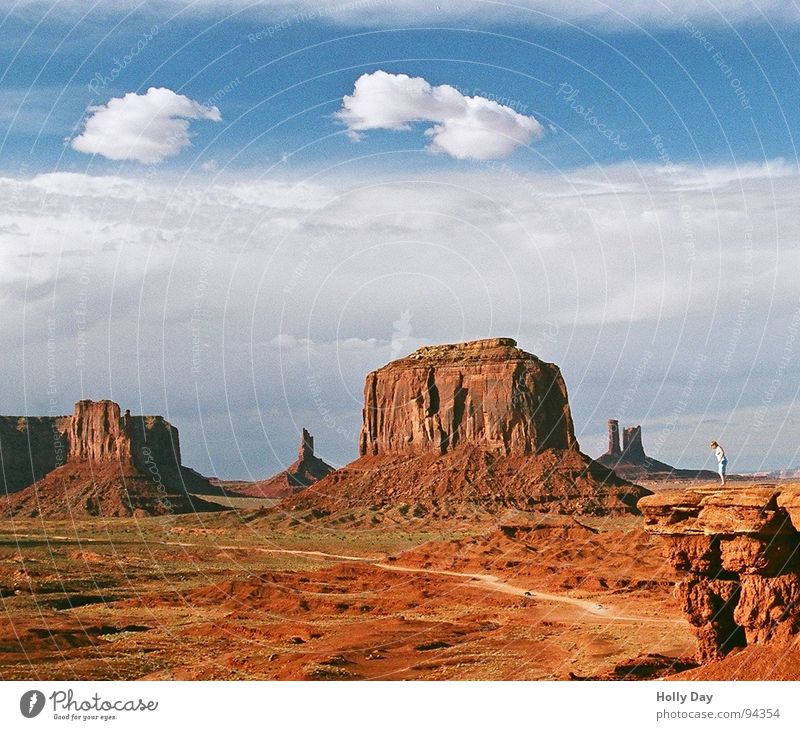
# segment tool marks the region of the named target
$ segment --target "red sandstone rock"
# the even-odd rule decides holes
[[[799,558],[796,541],[790,536],[785,537],[772,535],[762,539],[748,534],[731,538],[725,537],[719,541],[719,550],[721,566],[724,570],[740,574],[777,575],[796,568]]]
[[[0,513],[6,516],[37,517],[52,519],[67,519],[91,517],[141,517],[199,512],[220,511],[223,507],[187,493],[180,483],[160,481],[160,477],[140,471],[134,467],[123,467],[118,464],[102,463],[89,467],[80,463],[69,463],[51,472],[38,482],[18,492],[0,500]]]
[[[74,413],[69,423],[68,438],[69,447],[68,458],[69,462],[88,461],[98,463],[103,462],[133,464],[133,449],[131,439],[122,422],[119,404],[106,400],[97,401],[83,400],[75,404]]]
[[[458,513],[464,504],[473,504],[493,514],[509,507],[525,511],[551,512],[562,514],[610,514],[633,513],[642,488],[619,479],[581,453],[571,450],[549,450],[537,455],[499,456],[472,446],[461,446],[444,455],[364,457],[346,466],[281,504],[282,508],[323,510],[333,514],[354,509],[380,510],[401,504],[427,515],[445,517]]]
[[[310,433],[304,428],[302,432],[300,446],[297,460],[285,470],[266,480],[249,484],[237,485],[235,489],[225,490],[234,493],[238,496],[246,496],[283,499],[302,490],[333,472],[334,468],[314,454],[314,440]]]
[[[716,540],[709,536],[676,536],[665,539],[665,547],[664,554],[670,564],[678,571],[688,571],[704,575],[711,574],[719,568],[720,560]]]
[[[696,669],[666,677],[666,681],[720,681],[729,682],[733,680],[754,681],[800,681],[800,643],[796,641],[789,645],[782,644],[752,645],[736,652],[732,652],[722,659],[705,664]]]
[[[458,344],[424,347],[405,358],[392,362],[367,376],[365,387],[364,421],[360,442],[360,455],[443,453],[465,444],[478,445],[482,450],[503,455],[535,453],[548,448],[577,448],[565,384],[557,367],[517,348],[514,339],[498,338]]]
[[[0,495],[13,493],[29,485],[57,467],[67,462],[67,432],[71,417],[34,417],[0,416],[0,460],[2,464],[0,471]]]
[[[738,596],[739,584],[734,580],[712,580],[703,578],[683,581],[675,585],[675,596],[681,603],[690,623],[696,626],[701,626],[719,618],[720,613],[724,606],[732,603],[730,610],[731,616]]]
[[[644,463],[647,458],[643,446],[641,424],[633,427],[627,427],[623,429],[623,454],[629,460],[635,463]]]
[[[73,416],[37,419],[37,437],[41,442],[43,432],[50,441],[41,461],[42,469],[31,473],[34,483],[0,501],[0,512],[11,515],[66,517],[81,515],[121,516],[218,510],[219,506],[190,496],[189,492],[206,494],[219,492],[205,478],[181,465],[177,430],[160,416],[121,416],[119,406],[111,401],[85,401],[76,403]],[[66,456],[66,463],[49,459],[53,436],[57,432],[63,440],[60,453]],[[18,440],[2,443],[2,454],[4,463],[14,447],[20,445]],[[5,433],[0,421],[0,434]]]
[[[777,499],[777,506],[788,514],[793,526],[796,530],[800,531],[800,486],[794,484],[789,485],[782,485],[781,491]]]
[[[730,488],[716,491],[704,498],[699,519],[706,534],[775,534],[781,531],[787,522],[785,514],[779,514],[776,499],[778,492],[774,487],[751,487],[747,488]]]
[[[649,495],[639,502],[639,507],[642,512],[645,525],[650,532],[663,535],[675,534],[680,535],[697,533],[703,534],[702,527],[698,525],[697,520],[702,508],[702,501],[705,495],[699,490],[676,490]]]
[[[800,576],[794,573],[771,577],[757,575],[746,575],[741,577],[741,594],[734,615],[735,622],[744,628],[748,644],[761,643],[791,643],[800,630]]]
[[[644,498],[639,505],[644,515],[646,526],[651,533],[664,535],[675,534],[776,534],[787,531],[794,532],[787,514],[777,506],[777,497],[780,490],[773,486],[753,486],[749,487],[727,487],[723,489],[712,487],[666,492]]]
[[[636,512],[635,501],[648,491],[624,481],[580,452],[575,438],[565,385],[557,367],[517,348],[513,340],[499,339],[425,348],[367,375],[360,458],[283,503],[280,507],[330,513],[356,509],[378,510],[402,503],[422,514],[447,516],[465,504],[479,505],[492,513],[507,507],[530,511],[598,514]]]
[[[619,429],[619,421],[615,419],[609,419],[608,424],[608,445],[607,454],[613,457],[617,457],[621,456],[620,438]]]
[[[740,587],[737,581],[729,580],[711,580],[703,578],[684,581],[677,584],[675,590],[675,596],[680,601],[682,609],[692,626],[698,642],[698,660],[703,662],[722,657],[734,647],[744,645],[741,629],[734,619],[734,610],[738,600]]]
[[[639,504],[644,516],[646,530],[662,537],[666,546],[665,554],[674,567],[690,575],[675,587],[685,615],[693,627],[698,643],[698,656],[703,662],[725,656],[735,646],[768,643],[787,646],[795,642],[800,631],[800,534],[795,530],[789,511],[795,508],[795,486],[756,485],[749,487],[662,493],[644,498]]]

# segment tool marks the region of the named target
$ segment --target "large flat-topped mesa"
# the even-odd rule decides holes
[[[404,359],[417,360],[435,360],[455,362],[473,359],[486,359],[496,355],[502,358],[510,355],[509,350],[513,349],[526,356],[531,356],[517,347],[517,342],[511,338],[489,338],[458,343],[423,346]],[[393,363],[403,362],[398,360]]]
[[[558,367],[518,348],[513,338],[498,338],[424,347],[367,375],[358,460],[330,474],[282,503],[281,509],[308,510],[311,515],[335,515],[367,508],[373,525],[382,513],[395,520],[413,513],[448,519],[462,510],[471,515],[475,509],[491,513],[507,509],[578,514],[636,513],[636,501],[649,491],[628,482],[580,452],[574,432],[566,388]]]
[[[366,378],[364,417],[360,440],[360,455],[432,453],[444,454],[460,445],[471,444],[487,451],[504,455],[536,453],[548,448],[578,449],[564,381],[558,367],[520,349],[512,338],[494,338],[461,343],[422,347],[410,355],[370,373]]]

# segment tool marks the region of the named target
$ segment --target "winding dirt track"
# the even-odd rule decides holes
[[[385,570],[395,572],[417,573],[465,578],[465,585],[546,602],[567,604],[593,616],[604,618],[611,621],[624,621],[666,624],[684,624],[681,618],[665,618],[613,612],[610,608],[595,601],[522,588],[508,583],[493,575],[481,573],[470,573],[395,565],[390,564],[371,557],[338,554],[312,550],[297,550],[274,548],[256,548],[236,546],[214,546],[222,550],[255,550],[266,553],[306,556],[327,560],[338,560],[362,563]],[[193,543],[175,542],[166,542],[161,544],[188,547],[204,547]]]
[[[230,545],[214,545],[215,550],[251,550],[271,554],[283,554],[305,556],[324,560],[343,561],[363,563],[380,569],[395,572],[417,573],[462,578],[469,587],[478,587],[488,591],[499,592],[545,602],[565,604],[579,609],[592,616],[612,621],[626,621],[644,623],[673,624],[684,624],[683,619],[677,618],[656,617],[618,612],[595,601],[518,587],[502,580],[495,575],[480,573],[469,573],[389,564],[376,557],[347,555],[313,550],[299,550]],[[207,548],[209,545],[179,541],[158,541],[160,545],[190,548]],[[48,539],[62,541],[74,539],[67,536],[48,536]],[[81,541],[85,542],[103,542],[102,540],[89,538]]]

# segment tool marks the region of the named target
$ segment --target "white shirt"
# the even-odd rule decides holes
[[[725,460],[725,453],[722,447],[718,445],[715,450],[715,453],[718,463],[723,461],[724,458]]]

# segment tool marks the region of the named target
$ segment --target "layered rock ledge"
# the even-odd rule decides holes
[[[791,645],[800,631],[800,484],[715,488],[702,488],[664,492],[641,499],[638,505],[644,516],[645,529],[664,540],[666,558],[682,577],[675,587],[675,594],[698,640],[698,658],[703,661],[721,658],[737,647],[759,644]]]

